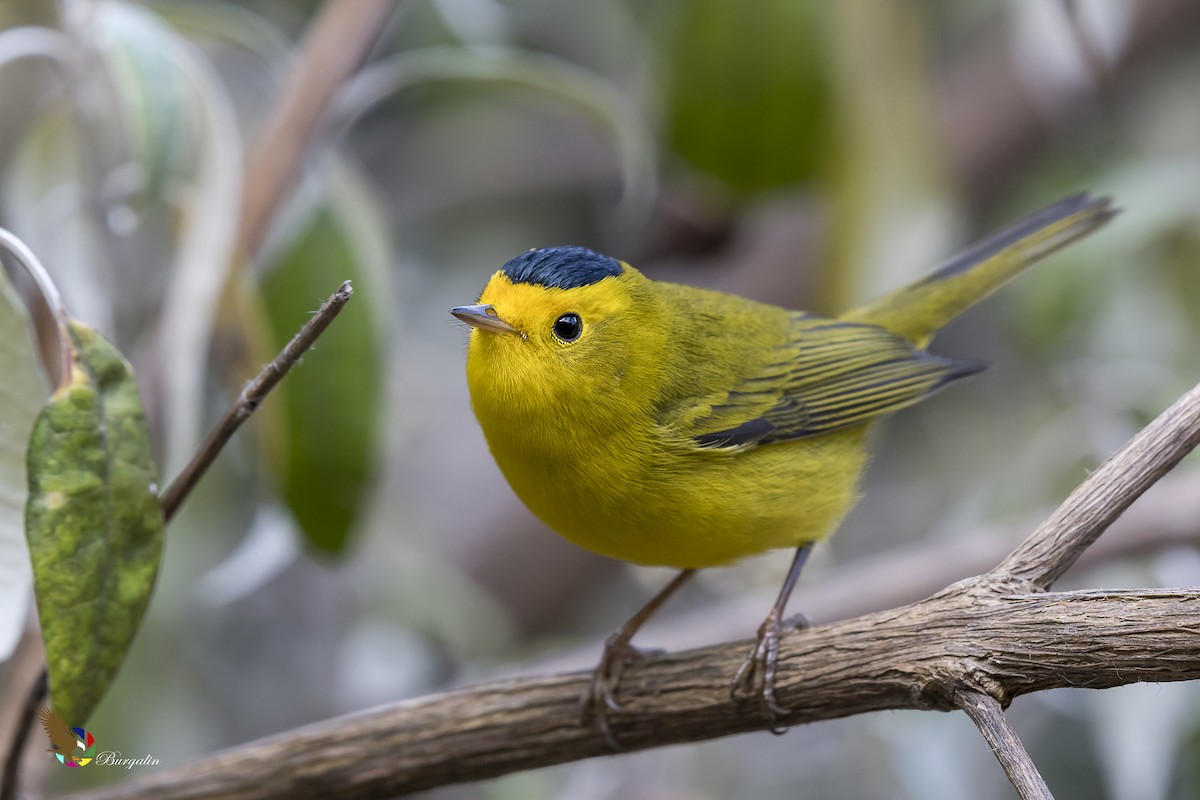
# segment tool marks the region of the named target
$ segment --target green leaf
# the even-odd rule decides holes
[[[830,5],[792,0],[761,0],[751,3],[735,3],[724,0],[701,0],[676,5],[677,13],[666,48],[669,83],[670,142],[674,149],[697,167],[739,190],[755,191],[793,184],[818,174],[827,156],[830,83],[827,66]]]
[[[5,378],[0,392],[0,663],[11,655],[25,627],[32,580],[24,533],[23,519],[27,485],[25,456],[31,430],[49,388],[37,364],[37,353],[22,305],[14,295],[4,271],[0,269],[0,374]]]
[[[391,260],[385,224],[376,201],[359,178],[344,167],[330,170],[328,192],[275,259],[261,289],[276,349],[288,341],[301,323],[342,280],[352,279],[358,305],[343,315],[323,335],[315,348],[275,391],[281,397],[262,409],[276,424],[279,441],[268,443],[272,463],[282,484],[283,493],[309,544],[321,551],[335,554],[343,549],[373,480],[380,454],[380,427],[384,382],[384,329],[387,268]],[[283,420],[278,419],[281,399]]]
[[[162,547],[163,522],[156,495],[155,474],[143,408],[130,366],[108,342],[84,324],[69,320],[63,331],[73,350],[68,381],[53,394],[33,426],[28,455],[29,494],[26,509],[26,530],[33,564],[37,602],[55,708],[73,725],[83,725],[108,689],[138,628],[155,581]]]

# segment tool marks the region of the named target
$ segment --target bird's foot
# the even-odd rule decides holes
[[[585,725],[591,724],[602,735],[613,750],[623,750],[614,735],[609,722],[609,715],[622,712],[624,708],[616,701],[616,694],[624,671],[627,666],[640,660],[654,651],[642,651],[631,645],[629,636],[622,630],[613,634],[606,640],[600,661],[594,671],[588,688],[581,699],[581,722]]]
[[[733,677],[730,696],[735,700],[742,696],[751,695],[757,697],[771,732],[778,736],[787,730],[781,726],[781,721],[789,712],[778,704],[775,694],[775,686],[780,640],[783,633],[792,630],[801,630],[811,627],[811,622],[801,613],[784,620],[778,608],[772,610],[760,626],[757,633],[757,641]]]

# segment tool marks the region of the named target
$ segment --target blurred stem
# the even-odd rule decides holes
[[[269,226],[283,198],[294,182],[304,156],[337,90],[362,64],[396,5],[395,0],[329,0],[309,27],[299,57],[288,74],[278,103],[273,107],[251,149],[245,176],[238,252],[250,262],[257,255]]]
[[[3,780],[0,784],[0,800],[15,800],[19,773],[19,763],[27,742],[37,708],[45,700],[48,690],[48,672],[43,668],[27,696],[26,702],[19,714],[11,745],[4,764]]]
[[[833,200],[833,226],[821,300],[823,310],[851,308],[869,296],[873,288],[901,283],[922,273],[941,251],[953,217],[945,198],[945,178],[936,143],[932,105],[924,55],[925,24],[916,4],[850,0],[832,6],[836,146],[831,154],[830,187]]]
[[[1072,37],[1094,85],[1101,89],[1111,88],[1112,80],[1112,70],[1101,52],[1095,39],[1085,27],[1084,12],[1077,0],[1061,0],[1064,11]]]
[[[61,331],[67,319],[67,314],[59,291],[51,277],[32,250],[19,237],[0,227],[0,249],[8,254],[22,269],[37,290],[34,301],[28,304],[29,315],[33,321],[39,352],[45,372],[54,387],[62,386],[67,381],[70,358],[68,347]]]

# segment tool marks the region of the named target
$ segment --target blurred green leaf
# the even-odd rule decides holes
[[[328,191],[307,221],[273,261],[261,289],[275,348],[284,346],[302,322],[342,280],[352,279],[356,297],[364,299],[329,328],[300,368],[292,371],[277,392],[283,400],[282,436],[271,454],[285,497],[310,544],[323,552],[340,553],[360,512],[381,453],[381,416],[384,385],[384,321],[381,306],[387,296],[386,275],[391,259],[385,223],[372,196],[347,169],[331,169]]]
[[[32,581],[27,546],[24,534],[24,510],[27,488],[25,458],[31,429],[49,389],[37,363],[37,351],[30,334],[27,317],[4,272],[0,269],[0,375],[4,376],[3,389],[0,393],[0,663],[11,655],[25,626]]]
[[[162,549],[163,521],[156,495],[155,474],[143,408],[130,366],[108,342],[80,322],[68,321],[64,334],[71,343],[72,359],[68,381],[51,396],[34,425],[28,453],[29,492],[25,520],[54,705],[71,724],[83,725],[108,689],[137,630],[154,585]]]
[[[178,68],[179,51],[190,46],[154,13],[139,5],[110,1],[98,5],[86,35],[98,46],[118,101],[121,126],[138,171],[130,188],[136,188],[138,196],[158,202],[170,177],[182,171],[195,150],[189,88],[185,77]]]
[[[668,46],[670,141],[673,148],[700,169],[743,191],[754,191],[789,185],[815,176],[826,157],[830,95],[826,48],[828,7],[825,3],[770,0],[742,4],[716,0],[679,3]]]

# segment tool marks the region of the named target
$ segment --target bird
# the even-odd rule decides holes
[[[43,706],[37,711],[42,725],[53,746],[46,751],[63,757],[65,763],[76,764],[76,759],[73,751],[78,748],[86,751],[87,747],[67,724],[58,713],[47,707]]]
[[[1041,258],[1105,225],[1117,212],[1110,199],[1084,193],[1050,204],[970,246],[918,281],[831,318],[647,277],[628,263],[586,248],[573,246],[534,249],[512,258],[491,276],[476,303],[451,309],[450,314],[471,327],[466,354],[467,381],[473,410],[493,458],[518,498],[554,531],[587,550],[636,564],[677,568],[680,573],[608,639],[583,700],[583,712],[618,750],[609,717],[622,711],[617,694],[624,666],[642,654],[631,645],[634,634],[697,571],[780,548],[795,553],[781,590],[730,686],[733,697],[755,696],[773,731],[786,715],[774,692],[780,636],[805,620],[784,618],[787,602],[813,545],[831,534],[857,500],[876,422],[986,368],[985,362],[939,356],[926,350],[936,331]]]

